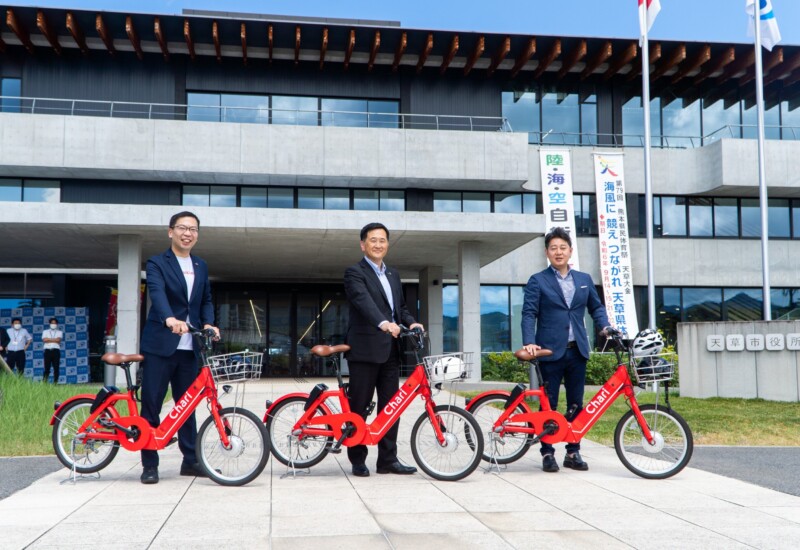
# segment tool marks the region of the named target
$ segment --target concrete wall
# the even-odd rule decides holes
[[[680,390],[682,396],[703,398],[716,396],[721,397],[760,398],[779,401],[800,401],[800,359],[796,350],[800,345],[800,321],[758,321],[749,322],[682,323],[678,324],[678,349],[680,360]],[[777,335],[783,335],[784,342],[781,350],[773,351],[766,349],[769,343],[765,342],[764,350],[756,351],[728,351],[727,335],[760,335]],[[708,337],[720,336],[720,340],[712,342],[712,347],[718,347],[723,351],[709,351]],[[786,337],[792,334],[798,335],[794,337]]]

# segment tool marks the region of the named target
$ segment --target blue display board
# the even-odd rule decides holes
[[[59,322],[59,328],[62,332],[60,371],[59,383],[87,383],[89,378],[88,321],[88,307],[48,307],[46,308],[32,308],[0,309],[0,330],[7,330],[11,325],[11,320],[16,317],[21,318],[23,327],[32,335],[33,341],[26,353],[25,377],[38,381],[42,381],[44,368],[44,352],[41,332],[49,328],[49,318],[56,317]]]

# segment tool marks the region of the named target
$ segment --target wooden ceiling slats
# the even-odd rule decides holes
[[[502,42],[495,53],[493,57],[489,67],[487,69],[487,76],[491,76],[496,70],[500,63],[503,61],[510,51],[511,47],[511,39],[508,35]]]
[[[516,59],[510,74],[510,78],[515,78],[517,75],[527,63],[531,57],[536,53],[536,38],[530,38],[525,48]]]
[[[42,10],[38,10],[36,19],[37,23],[37,27],[42,35],[44,35],[57,55],[61,56],[61,46],[58,40],[57,34],[52,29],[49,25],[44,13]]]
[[[444,74],[454,58],[459,48],[459,38],[457,34],[452,39],[450,47],[447,53],[444,57],[442,64],[439,71],[440,75]]]
[[[483,54],[485,50],[485,37],[481,35],[476,43],[475,47],[466,62],[463,72],[464,76],[468,76],[477,61]]]

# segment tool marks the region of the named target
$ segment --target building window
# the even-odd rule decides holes
[[[714,198],[714,235],[717,237],[739,237],[739,223],[738,200],[734,198]]]
[[[221,94],[220,99],[221,120],[224,122],[241,123],[254,123],[267,124],[269,121],[269,97],[265,96],[238,94]]]
[[[641,97],[633,97],[622,106],[622,118],[623,140],[624,146],[631,146],[644,147],[644,111]],[[650,107],[650,119],[652,146],[660,146],[661,142],[660,137],[662,133],[661,125],[660,98],[651,98]]]
[[[294,194],[294,189],[290,188],[276,187],[268,187],[268,208],[283,208],[290,209],[295,207]]]
[[[598,235],[597,210],[596,196],[593,194],[575,194],[573,198],[575,213],[575,227],[577,236],[581,236]]]
[[[509,286],[480,286],[481,350],[484,352],[500,352],[510,350],[511,344]]]
[[[268,207],[267,188],[263,187],[242,187],[240,190],[240,207],[263,208]]]
[[[459,289],[458,285],[444,285],[442,289],[443,301],[443,351],[446,353],[460,351],[458,326],[459,324]]]
[[[380,196],[378,190],[368,190],[358,189],[353,192],[354,197],[353,200],[353,206],[354,210],[372,210],[376,211],[380,209]]]
[[[405,203],[405,192],[401,190],[380,190],[380,210],[389,211],[405,211],[406,206]]]
[[[518,193],[495,193],[494,196],[493,208],[495,213],[508,213],[519,214],[523,212],[522,194]]]
[[[529,143],[539,143],[541,136],[540,130],[541,126],[540,102],[537,91],[522,92],[512,91],[502,92],[501,100],[502,104],[502,116],[507,119],[513,132],[527,132],[529,136]]]
[[[701,104],[698,100],[684,108],[682,99],[678,98],[674,100],[663,106],[661,110],[663,130],[663,145],[671,147],[692,147],[700,144],[701,128]]]
[[[220,99],[220,94],[196,93],[191,92],[187,94],[187,120],[194,121],[218,122],[221,120]]]
[[[693,237],[709,237],[713,236],[713,199],[707,198],[687,198],[686,201],[688,205],[689,213],[689,235]]]
[[[464,192],[462,196],[462,206],[463,212],[480,213],[487,213],[491,212],[491,194],[484,192]]]
[[[323,126],[367,127],[367,101],[354,99],[333,99],[323,98],[321,104],[322,116],[321,121]]]
[[[780,139],[781,135],[780,120],[780,105],[776,104],[769,109],[764,111],[764,130],[766,139]],[[747,139],[757,139],[758,135],[757,128],[757,108],[754,103],[749,109],[745,108],[744,102],[742,102],[742,136]]]
[[[581,136],[580,111],[578,101],[578,95],[552,91],[543,93],[542,102],[542,143],[570,144],[581,144]]]
[[[350,210],[350,189],[324,189],[324,208],[327,210]]]
[[[186,206],[204,206],[227,207],[233,207],[237,206],[236,193],[236,187],[232,186],[204,185],[185,185],[183,188],[183,199],[182,204]]]
[[[684,320],[688,322],[721,321],[722,317],[721,305],[722,301],[722,289],[718,288],[683,288],[683,304]]]
[[[318,98],[314,97],[278,96],[272,96],[271,124],[279,124],[305,126],[318,126]]]
[[[14,99],[21,97],[21,79],[17,78],[10,78],[4,77],[0,79],[0,97],[0,112],[6,112],[17,113],[21,112],[21,99]]]
[[[12,179],[0,179],[0,201],[9,202],[37,202],[60,203],[60,181],[56,180]]]
[[[0,179],[0,201],[15,202],[22,202],[22,179]]]
[[[762,289],[734,288],[727,288],[723,290],[724,301],[723,304],[724,309],[723,316],[726,321],[743,321],[762,320],[763,310]]]
[[[297,208],[302,209],[324,209],[324,200],[323,189],[317,188],[298,188],[297,193],[298,199],[297,204]]]
[[[461,212],[461,192],[434,192],[434,206],[433,208],[434,212]]]

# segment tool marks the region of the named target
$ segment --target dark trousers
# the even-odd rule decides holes
[[[24,374],[24,372],[26,361],[26,353],[23,349],[18,351],[8,351],[6,361],[9,367],[12,371],[16,368],[19,374]]]
[[[563,378],[566,394],[567,404],[566,408],[567,412],[576,405],[574,412],[566,417],[569,422],[582,410],[586,372],[587,361],[576,347],[567,348],[564,356],[556,361],[549,362],[541,361],[540,366],[548,399],[553,410],[558,410],[559,389]],[[541,443],[541,455],[554,454],[554,449],[552,445],[545,443]],[[567,453],[573,453],[579,451],[580,443],[567,443],[566,448]]]
[[[359,414],[366,419],[366,409],[372,401],[374,393],[377,389],[377,410],[381,411],[388,403],[399,387],[399,356],[395,352],[386,363],[372,363],[352,362],[348,363],[350,374],[349,397],[352,412]],[[399,424],[399,420],[387,432],[378,444],[377,468],[390,465],[397,461],[397,439]],[[368,454],[367,446],[363,445],[348,447],[348,458],[352,464],[364,464]]]
[[[44,349],[44,368],[43,381],[47,383],[51,367],[53,370],[53,383],[57,384],[59,379],[60,371],[60,349]]]
[[[142,376],[141,399],[141,415],[154,427],[160,426],[160,413],[168,386],[171,386],[173,400],[177,402],[197,377],[198,369],[197,360],[193,351],[177,350],[171,357],[162,357],[150,354],[146,355]],[[193,412],[178,430],[178,444],[184,458],[184,463],[197,463],[195,450],[197,431],[195,415]],[[153,450],[141,450],[142,467],[157,467],[159,463],[158,452]]]

